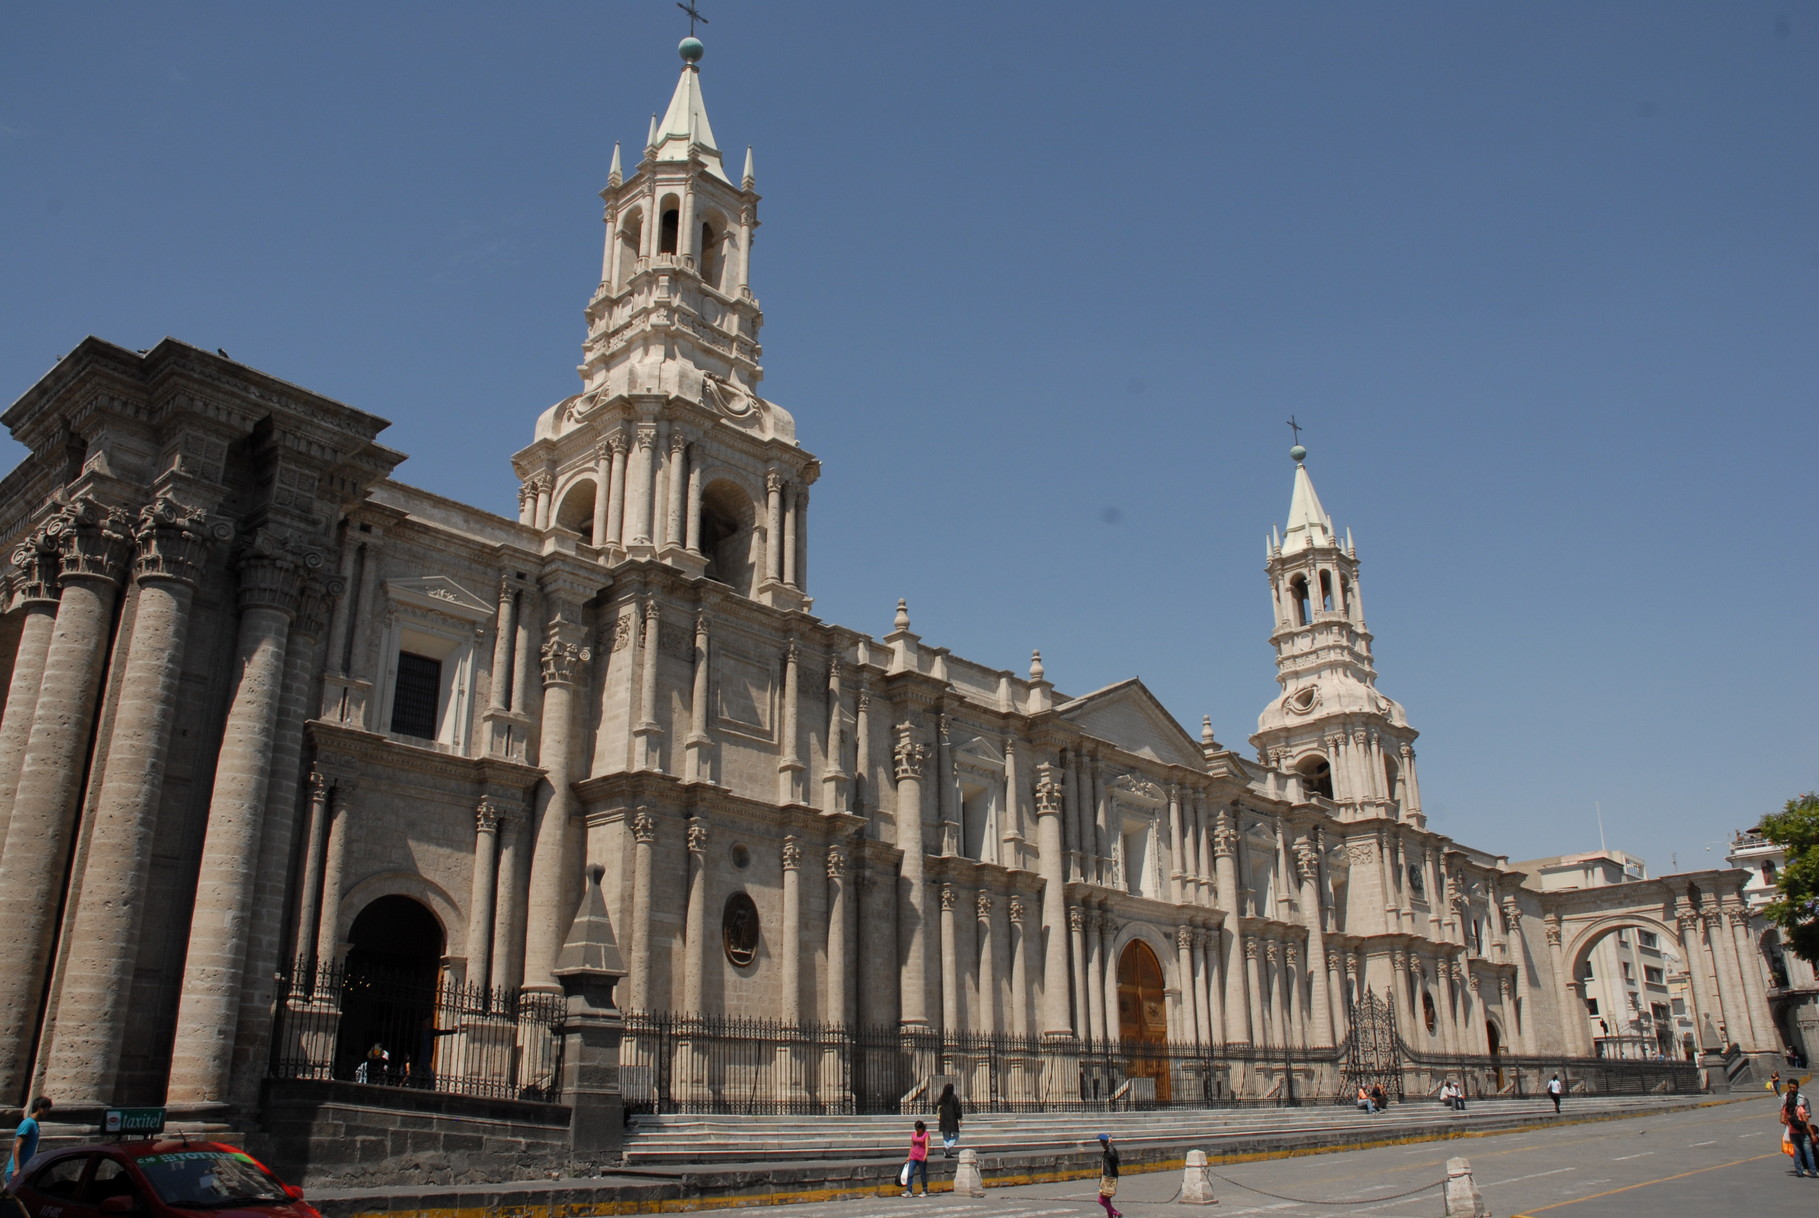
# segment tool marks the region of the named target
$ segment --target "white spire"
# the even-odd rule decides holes
[[[699,69],[691,63],[684,67],[667,111],[661,120],[654,124],[651,143],[657,150],[656,159],[660,161],[687,161],[691,150],[699,153],[707,171],[729,184],[706,112],[699,81]]]
[[[623,180],[620,144],[616,141],[614,147],[609,172],[608,183],[612,186],[619,186]]]
[[[653,148],[658,144],[658,116],[653,113],[651,117],[646,146],[647,150]]]
[[[1334,544],[1332,522],[1325,512],[1303,463],[1297,460],[1293,492],[1287,527],[1282,539],[1281,552],[1290,553],[1316,546],[1329,546]]]
[[[751,190],[755,185],[753,154],[752,146],[748,145],[742,177],[742,189]]]

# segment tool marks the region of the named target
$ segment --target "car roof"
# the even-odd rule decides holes
[[[212,1152],[238,1155],[242,1153],[237,1147],[210,1141],[163,1138],[159,1139],[112,1142],[57,1148],[57,1154],[86,1153],[105,1153],[137,1160],[148,1156],[180,1152]]]

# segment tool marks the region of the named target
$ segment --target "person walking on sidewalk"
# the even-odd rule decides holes
[[[1120,1171],[1120,1155],[1107,1133],[1097,1135],[1102,1148],[1102,1163],[1099,1193],[1099,1200],[1109,1218],[1122,1218],[1122,1213],[1113,1206],[1113,1199],[1117,1190]]]
[[[904,1186],[903,1197],[911,1196],[916,1177],[920,1175],[922,1197],[928,1196],[928,1170],[929,1136],[925,1122],[919,1120],[915,1122],[910,1147],[909,1158],[904,1170],[902,1182]]]
[[[1559,1075],[1555,1073],[1547,1085],[1546,1091],[1553,1104],[1555,1115],[1560,1113],[1563,1088]]]
[[[945,1157],[950,1158],[955,1156],[962,1115],[962,1106],[952,1083],[947,1083],[944,1088],[937,1105],[938,1127],[942,1137]]]
[[[1811,1119],[1812,1115],[1805,1096],[1800,1093],[1798,1081],[1790,1078],[1786,1083],[1779,1119],[1787,1126],[1789,1140],[1793,1147],[1794,1176],[1819,1178],[1819,1164],[1815,1161],[1814,1132]]]
[[[36,1154],[41,1134],[41,1120],[49,1116],[54,1104],[48,1097],[38,1096],[31,1101],[16,1129],[0,1184],[9,1190],[32,1157]]]

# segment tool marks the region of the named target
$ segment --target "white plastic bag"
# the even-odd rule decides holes
[[[913,1161],[906,1161],[901,1168],[899,1175],[899,1186],[906,1189],[909,1187],[913,1166]]]

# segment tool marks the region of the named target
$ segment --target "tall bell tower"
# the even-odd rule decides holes
[[[1273,527],[1267,541],[1267,569],[1276,622],[1271,636],[1282,693],[1260,714],[1258,732],[1251,738],[1261,761],[1297,776],[1303,796],[1330,799],[1347,819],[1392,818],[1423,825],[1412,743],[1418,734],[1408,723],[1402,706],[1379,692],[1358,580],[1359,560],[1348,529],[1342,542],[1322,505],[1305,464],[1306,449],[1297,443],[1290,451],[1296,467],[1287,528],[1279,534]]]
[[[741,593],[782,608],[806,608],[808,488],[818,476],[819,464],[798,446],[791,414],[759,395],[762,312],[749,284],[758,205],[751,151],[737,180],[729,176],[706,111],[699,74],[704,45],[691,34],[678,47],[684,66],[665,112],[652,117],[643,155],[628,178],[615,145],[603,199],[606,240],[598,286],[587,304],[580,392],[548,409],[538,421],[536,438],[512,459],[521,480],[520,521],[541,530],[557,549],[569,544],[606,564],[649,558],[732,586]]]

